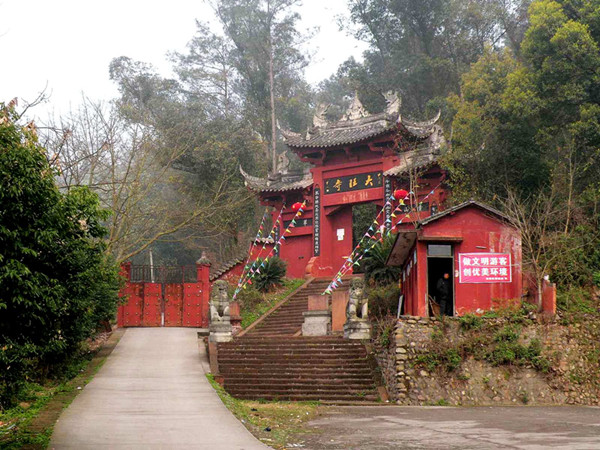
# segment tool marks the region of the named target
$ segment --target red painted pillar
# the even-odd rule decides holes
[[[544,277],[542,284],[542,311],[554,315],[556,314],[556,284],[551,282]]]
[[[131,265],[132,265],[130,261],[127,261],[120,264],[120,269],[119,274],[125,282],[122,286],[119,293],[119,297],[123,298],[127,296],[129,291],[130,284],[131,278]],[[124,327],[124,314],[125,304],[119,304],[117,312],[117,323],[118,327]]]
[[[201,327],[208,327],[209,323],[209,312],[210,290],[210,269],[211,263],[203,251],[201,258],[196,262],[197,276],[197,282],[199,285],[201,292]]]
[[[425,243],[421,242],[417,242],[416,248],[417,254],[417,263],[413,270],[416,270],[417,276],[417,291],[416,302],[414,311],[414,315],[422,317],[428,317],[428,300],[427,271],[427,248]]]

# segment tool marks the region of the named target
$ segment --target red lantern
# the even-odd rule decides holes
[[[303,204],[299,202],[297,202],[292,205],[292,209],[295,213],[296,212],[301,208],[302,208]]]
[[[403,200],[408,196],[409,192],[403,189],[396,189],[393,194],[395,199],[398,200]]]

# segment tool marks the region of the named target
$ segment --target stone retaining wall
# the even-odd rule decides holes
[[[391,402],[396,402],[399,397],[398,385],[397,381],[395,337],[393,333],[390,337],[390,344],[386,347],[376,348],[374,354],[378,367],[381,372],[382,381],[385,385]]]
[[[530,366],[493,366],[487,362],[468,357],[462,363],[460,369],[450,373],[430,373],[422,367],[415,366],[415,361],[419,355],[425,354],[431,343],[432,332],[436,329],[441,330],[440,321],[433,318],[402,316],[396,323],[394,336],[389,349],[380,349],[376,353],[382,373],[392,400],[405,405],[458,405],[573,404],[600,405],[600,381],[596,375],[599,370],[596,358],[600,355],[600,343],[596,341],[600,324],[596,323],[562,325],[553,321],[546,323],[536,319],[522,326],[520,339],[526,342],[534,338],[539,339],[543,346],[543,353],[553,364],[549,374],[542,373]],[[457,319],[445,318],[446,335],[451,341],[461,339]]]

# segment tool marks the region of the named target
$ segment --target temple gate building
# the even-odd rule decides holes
[[[285,154],[280,158],[279,171],[264,178],[254,177],[241,170],[248,188],[258,194],[262,205],[274,206],[273,223],[282,206],[306,200],[308,205],[304,214],[281,247],[279,256],[288,263],[288,277],[329,277],[335,274],[353,249],[352,212],[355,205],[371,203],[381,210],[396,188],[415,192],[412,208],[408,203],[406,209],[393,220],[393,225],[412,226],[412,222],[426,217],[442,209],[448,191],[444,184],[445,174],[436,162],[445,144],[441,127],[437,124],[440,114],[428,122],[414,122],[403,118],[400,113],[401,100],[392,92],[386,96],[387,106],[384,112],[373,114],[367,113],[357,96],[339,121],[330,124],[325,118],[326,108],[319,107],[313,119],[313,126],[303,134],[281,130],[286,144],[302,161],[310,163],[311,167],[303,173],[288,170]],[[280,233],[296,214],[289,208],[285,208]],[[399,204],[395,202],[385,213],[389,214]]]
[[[282,233],[296,214],[289,206],[296,202],[308,202],[304,212],[281,247],[279,256],[288,263],[288,277],[333,278],[362,236],[353,236],[353,210],[356,205],[375,204],[375,214],[385,208],[379,225],[390,227],[396,233],[396,242],[387,264],[401,267],[402,271],[398,281],[402,289],[401,309],[404,314],[426,316],[439,313],[439,287],[435,285],[446,273],[448,296],[442,303],[447,315],[460,315],[469,312],[483,312],[502,302],[522,298],[521,235],[501,213],[480,203],[470,202],[450,207],[446,172],[440,167],[439,160],[446,147],[438,115],[430,121],[418,122],[407,120],[400,114],[401,100],[393,93],[386,93],[386,110],[375,115],[367,112],[357,97],[339,121],[331,123],[325,119],[327,108],[318,107],[311,126],[304,134],[281,130],[286,146],[311,166],[303,172],[290,171],[285,153],[280,158],[279,171],[264,178],[255,177],[241,170],[247,187],[259,196],[261,204],[273,207],[273,224],[285,204],[278,234]],[[392,195],[397,188],[411,193],[402,206]],[[400,214],[390,215],[399,206]]]

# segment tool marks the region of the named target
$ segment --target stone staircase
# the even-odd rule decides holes
[[[235,338],[233,342],[218,344],[218,358],[219,372],[224,382],[225,390],[238,399],[343,402],[352,403],[356,402],[377,401],[379,397],[373,374],[372,363],[362,342],[347,340],[339,336],[307,337],[297,336],[301,330],[303,319],[302,313],[307,310],[308,295],[319,294],[325,289],[330,280],[313,280],[309,285],[294,294],[284,303],[243,336]]]
[[[376,401],[378,396],[364,344],[336,337],[255,337],[247,336],[233,342],[219,344],[219,370],[224,379],[224,387],[232,396],[243,399],[285,400],[302,401]]]
[[[267,316],[253,328],[246,333],[246,336],[292,336],[300,332],[304,318],[302,313],[308,310],[308,295],[320,295],[327,287],[331,280],[324,280],[315,279],[306,287],[298,291],[289,298],[289,300],[271,314]]]

